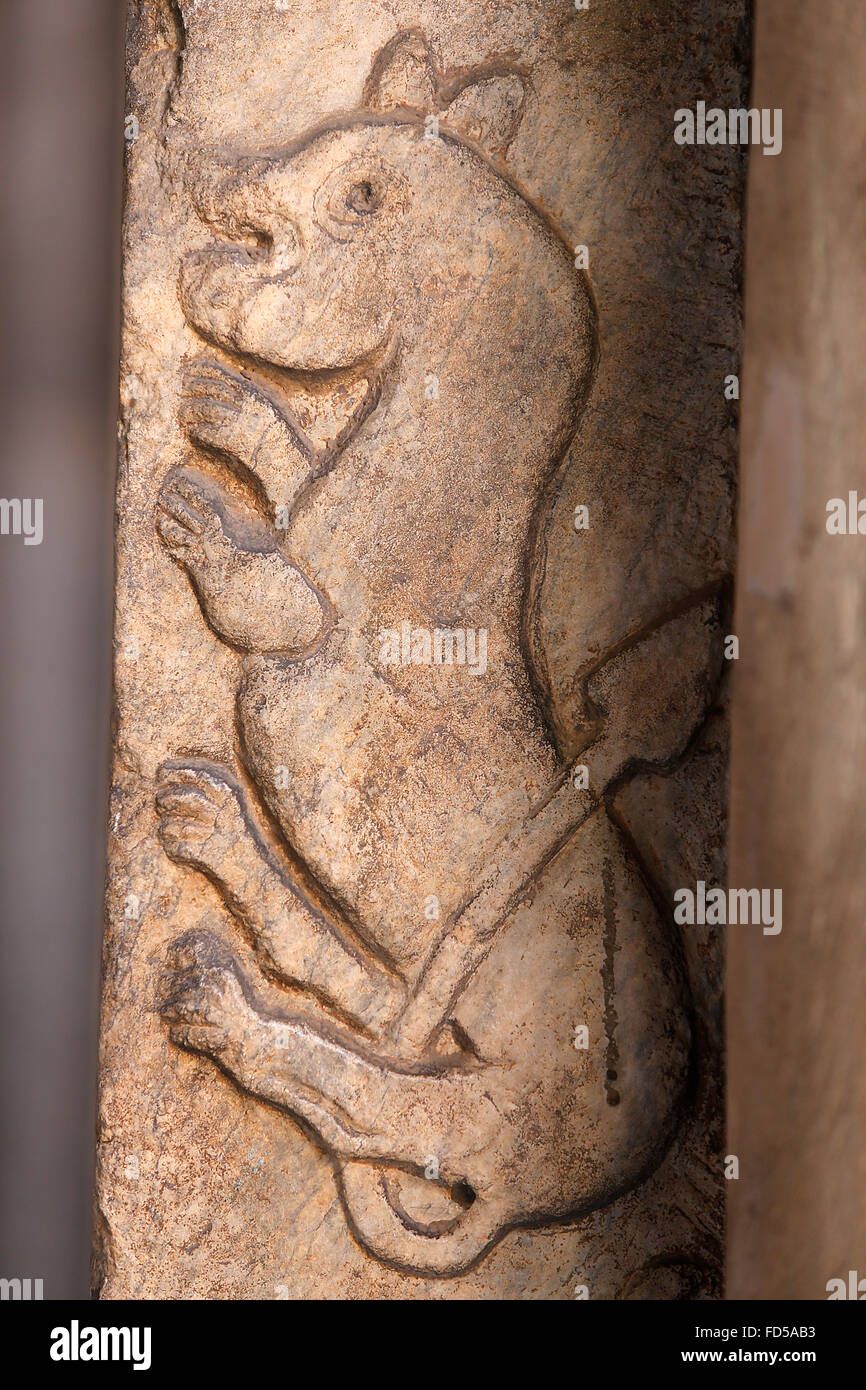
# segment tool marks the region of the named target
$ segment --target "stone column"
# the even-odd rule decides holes
[[[106,1298],[709,1298],[720,1292],[722,1169],[718,936],[673,922],[675,889],[724,875],[724,640],[730,577],[735,418],[723,384],[736,365],[742,151],[678,146],[673,119],[715,71],[721,105],[742,105],[748,51],[742,0],[679,7],[662,23],[655,3],[468,5],[455,12],[429,0],[192,0],[130,6],[122,456],[118,496],[117,709],[102,1064],[97,1290]]]
[[[863,981],[866,975],[864,738],[866,539],[847,523],[850,492],[866,498],[866,394],[863,389],[866,293],[862,224],[863,74],[866,57],[866,13],[852,0],[834,0],[818,8],[765,0],[758,6],[754,104],[784,109],[784,151],[779,159],[752,159],[748,221],[739,575],[736,628],[741,641],[733,716],[731,884],[783,890],[783,929],[777,937],[739,928],[728,937],[729,1148],[739,1159],[739,1180],[730,1184],[729,1297],[822,1299],[854,1269],[866,1278],[866,1092]]]

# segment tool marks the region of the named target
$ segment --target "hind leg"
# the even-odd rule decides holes
[[[425,1072],[395,1069],[384,1060],[360,1052],[361,1039],[313,1025],[308,1018],[270,1016],[258,1007],[240,968],[214,936],[200,932],[181,937],[172,950],[162,1006],[173,1040],[180,1046],[210,1056],[247,1091],[305,1120],[335,1154],[347,1159],[378,1160],[423,1171],[431,1156],[436,1155],[442,1179],[483,1184],[486,1166],[484,1159],[502,1125],[502,1115],[489,1094],[492,1068],[447,1066]]]
[[[276,863],[256,831],[241,787],[228,771],[204,760],[166,762],[161,770],[156,799],[162,844],[171,859],[204,872],[217,886],[233,915],[245,926],[266,966],[285,980],[305,986],[336,1010],[370,1031],[379,1032],[399,1010],[406,996],[402,982],[363,952],[351,936],[316,906]]]

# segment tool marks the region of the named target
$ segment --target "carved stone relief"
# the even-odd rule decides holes
[[[140,128],[129,153],[121,474],[118,495],[117,718],[102,1067],[98,1282],[103,1297],[712,1297],[719,1291],[721,1185],[718,955],[712,943],[673,925],[670,893],[681,882],[722,870],[725,736],[721,676],[729,565],[733,426],[719,383],[736,352],[740,166],[727,150],[704,176],[717,189],[718,225],[690,229],[665,132],[681,78],[658,34],[642,53],[629,4],[582,16],[559,4],[519,4],[506,14],[409,3],[366,5],[362,31],[349,4],[276,5],[266,0],[131,5],[130,96]],[[725,3],[720,29],[696,42],[737,69],[742,5]],[[665,87],[664,110],[636,113],[656,73]],[[685,41],[692,7],[677,7],[667,41]]]

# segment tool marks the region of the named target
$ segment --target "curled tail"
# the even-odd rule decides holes
[[[370,1254],[409,1273],[430,1277],[455,1277],[468,1271],[506,1231],[509,1213],[503,1200],[472,1195],[472,1200],[452,1220],[426,1225],[413,1219],[403,1208],[395,1184],[397,1173],[365,1163],[349,1162],[338,1173],[338,1182],[354,1236]]]

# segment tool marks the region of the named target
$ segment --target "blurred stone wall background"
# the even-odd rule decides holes
[[[866,494],[866,393],[864,389],[866,278],[862,158],[865,138],[866,12],[859,0],[827,0],[820,6],[797,6],[786,0],[758,0],[752,104],[784,109],[784,154],[751,160],[747,232],[737,613],[741,655],[734,678],[731,778],[731,885],[782,889],[785,925],[776,939],[736,928],[727,938],[728,1144],[740,1161],[740,1179],[728,1185],[728,1297],[738,1299],[826,1299],[830,1280],[866,1277],[866,1012],[862,1003],[866,976],[866,776],[866,536],[827,533],[827,502]]]
[[[4,156],[0,254],[0,496],[44,500],[43,544],[25,546],[21,535],[0,537],[0,1277],[43,1278],[45,1298],[87,1297],[91,1215],[96,1053],[109,715],[113,476],[116,447],[116,334],[119,270],[120,189],[123,163],[123,0],[3,0],[0,4],[0,119]]]

